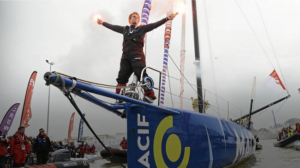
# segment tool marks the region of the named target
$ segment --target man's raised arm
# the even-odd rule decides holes
[[[99,24],[101,24],[109,29],[110,29],[116,32],[123,34],[124,28],[124,27],[116,25],[113,25],[106,22],[104,22],[100,19],[98,19],[97,22]]]
[[[173,14],[157,22],[149,24],[144,26],[144,31],[147,32],[151,31],[156,28],[160,26],[169,20],[173,20],[174,18],[178,13],[174,13],[176,14]]]

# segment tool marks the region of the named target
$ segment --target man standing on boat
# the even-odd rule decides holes
[[[130,14],[128,19],[130,26],[122,26],[112,25],[106,22],[104,22],[98,18],[97,20],[98,24],[101,24],[109,29],[119,33],[123,34],[123,51],[120,64],[120,68],[117,80],[118,84],[116,89],[116,93],[119,94],[121,89],[117,87],[125,86],[133,71],[139,81],[141,75],[141,71],[146,67],[145,58],[143,51],[144,41],[144,37],[146,33],[160,26],[169,20],[173,20],[176,15],[174,14],[167,17],[157,22],[150,24],[137,26],[140,20],[140,16],[136,11]],[[149,103],[156,99],[155,94],[153,90],[144,90],[145,98],[149,98]],[[143,77],[149,76],[144,72]]]

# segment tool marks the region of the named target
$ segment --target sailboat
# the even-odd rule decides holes
[[[47,85],[51,84],[60,89],[69,100],[90,130],[111,156],[124,167],[122,163],[116,158],[97,136],[95,132],[83,116],[71,94],[72,93],[110,111],[116,115],[126,117],[127,123],[127,137],[128,141],[127,158],[128,167],[156,167],[160,168],[173,167],[189,167],[193,168],[204,167],[227,167],[238,163],[246,159],[252,155],[256,148],[256,142],[250,129],[234,123],[248,117],[260,111],[288,98],[288,96],[267,105],[257,110],[252,111],[252,106],[253,98],[251,101],[251,106],[249,114],[241,117],[233,122],[203,113],[202,114],[203,102],[199,104],[199,114],[192,111],[176,108],[164,107],[144,102],[143,99],[137,99],[114,93],[101,88],[106,85],[87,81],[57,72],[47,72],[44,76]],[[92,94],[100,95],[115,100],[121,100],[123,103],[110,104],[95,97]],[[139,89],[143,86],[152,89],[155,84],[149,80],[142,84],[135,85]],[[196,11],[196,1],[193,0],[193,23],[197,24]],[[197,25],[194,25],[195,46],[199,46],[198,42]],[[198,100],[201,100],[202,90],[198,84]],[[201,83],[201,78],[197,78],[197,84]],[[160,71],[147,67],[160,73]],[[127,87],[131,89],[132,85]],[[195,59],[199,61],[199,57]]]

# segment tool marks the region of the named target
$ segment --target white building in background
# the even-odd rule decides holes
[[[119,147],[119,145],[123,138],[124,136],[127,140],[127,134],[125,133],[118,133],[115,135],[110,135],[106,134],[102,135],[97,135],[99,139],[103,142],[105,146],[118,147]],[[101,144],[98,141],[96,137],[93,137],[93,144],[94,144],[96,148],[100,149],[103,148]]]
[[[123,139],[124,136],[127,140],[127,134],[125,133],[118,133],[115,135],[107,135],[109,134],[97,135],[97,136],[104,144],[105,146],[118,147],[120,143]],[[98,141],[96,137],[84,136],[83,138],[82,136],[82,141],[89,144],[90,146],[95,145],[96,148],[101,149],[103,148],[101,144]],[[74,137],[71,138],[70,142],[74,142],[75,146],[77,146],[81,144],[77,142],[78,139]],[[63,141],[63,144],[67,144],[67,142],[65,141]]]
[[[116,144],[120,144],[120,143],[123,139],[124,136],[127,140],[127,133],[117,133],[115,136],[116,142],[117,140]]]

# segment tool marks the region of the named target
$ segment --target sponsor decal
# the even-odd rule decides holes
[[[166,151],[167,158],[172,162],[177,162],[183,152],[183,158],[178,168],[187,167],[189,162],[190,154],[190,147],[184,147],[183,149],[180,139],[177,134],[172,134],[168,135],[165,146],[163,143],[163,139],[167,130],[173,127],[173,116],[168,116],[161,120],[158,126],[154,135],[153,146],[153,154],[149,152],[151,151],[150,146],[149,129],[149,122],[147,122],[146,116],[141,114],[137,113],[137,127],[138,125],[137,134],[137,143],[139,150],[144,152],[142,156],[137,161],[145,167],[150,168],[151,166],[149,162],[149,158],[150,154],[154,156],[156,167],[165,168],[169,167],[164,160],[162,150]],[[142,138],[145,138],[145,143],[141,144]],[[148,135],[146,136],[140,136],[142,135]]]

